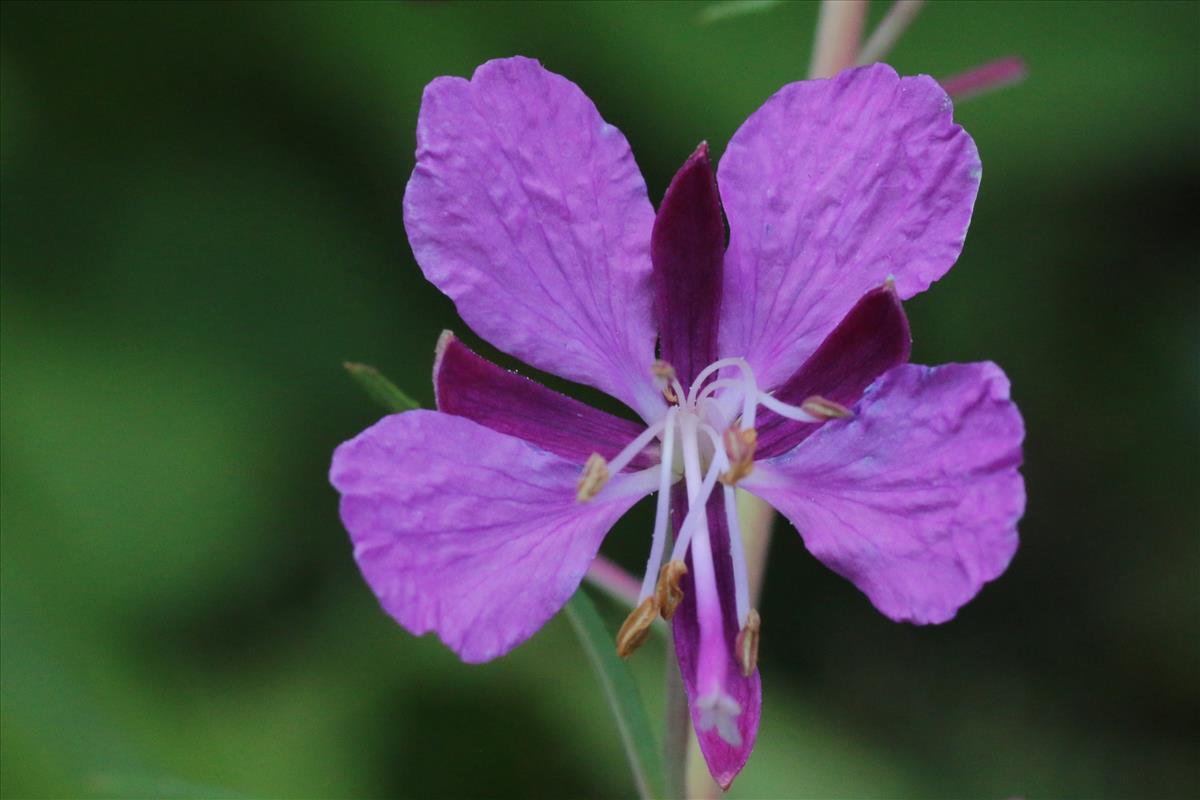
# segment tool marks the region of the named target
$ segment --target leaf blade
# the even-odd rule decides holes
[[[343,366],[354,380],[358,383],[371,398],[391,412],[396,413],[420,408],[418,403],[398,388],[377,369],[369,365],[353,362],[344,362]]]
[[[577,591],[565,607],[569,619],[601,683],[616,721],[640,797],[648,799],[660,795],[663,787],[663,768],[660,749],[628,668],[616,653],[611,635],[588,595],[582,589]]]

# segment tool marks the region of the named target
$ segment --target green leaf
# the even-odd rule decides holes
[[[701,26],[745,15],[766,11],[782,4],[782,0],[722,0],[710,4],[697,14],[697,21]]]
[[[616,653],[612,637],[588,595],[581,588],[566,605],[567,615],[600,681],[616,720],[626,754],[631,767],[640,797],[648,799],[660,795],[663,784],[663,771],[660,750],[629,670]],[[346,362],[343,366],[370,396],[390,411],[397,412],[419,408],[419,404],[400,390],[376,369],[368,365]]]
[[[343,366],[368,394],[373,399],[391,412],[400,412],[416,409],[420,407],[418,403],[399,389],[376,369],[368,365],[346,361]]]
[[[580,589],[565,606],[567,615],[602,685],[616,721],[640,797],[649,798],[661,795],[663,784],[663,769],[660,750],[632,677],[625,663],[617,656],[612,636],[605,626],[593,603],[584,590]]]

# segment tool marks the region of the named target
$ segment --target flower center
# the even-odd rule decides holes
[[[587,501],[601,491],[611,475],[621,472],[654,439],[661,439],[662,460],[657,467],[659,484],[652,544],[638,604],[617,635],[617,652],[625,658],[645,640],[656,616],[671,619],[683,594],[678,583],[689,570],[684,561],[690,553],[700,638],[697,662],[698,731],[715,729],[720,737],[733,746],[740,746],[741,736],[736,721],[742,706],[724,690],[731,655],[747,678],[756,669],[759,616],[750,606],[748,576],[737,512],[735,485],[752,472],[757,436],[754,426],[759,405],[792,420],[813,423],[850,414],[843,406],[812,396],[799,407],[782,402],[759,388],[752,369],[743,358],[724,358],[701,370],[686,392],[669,364],[659,361],[651,368],[654,381],[670,404],[661,419],[649,426],[609,463],[596,453],[589,458],[578,485],[578,500]],[[732,653],[724,635],[723,610],[717,582],[706,506],[720,482],[723,495],[734,584],[734,611],[740,632]],[[662,563],[668,535],[671,486],[681,478],[685,481],[689,509],[677,532],[669,561]]]

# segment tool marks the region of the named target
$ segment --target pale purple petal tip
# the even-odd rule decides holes
[[[649,241],[654,215],[643,179],[622,133],[604,121],[580,87],[527,58],[509,58],[484,63],[470,79],[438,77],[424,91],[417,129],[417,162],[404,198],[404,221],[414,256],[427,278],[453,299],[462,318],[485,340],[536,367],[604,390],[651,418],[659,413],[662,403],[650,376],[655,338],[651,309]]]
[[[726,696],[738,704],[741,712],[733,722],[737,735],[723,737],[717,725],[704,730],[704,712],[699,706],[702,696],[700,680],[703,671],[712,667],[701,653],[701,637],[690,551],[687,560],[689,572],[681,581],[684,597],[673,618],[673,634],[680,669],[698,742],[712,777],[724,789],[728,789],[749,758],[755,743],[761,715],[762,694],[760,673],[756,668],[749,678],[743,676],[735,654],[735,642],[739,629],[736,617],[733,568],[729,547],[729,534],[721,493],[716,493],[710,499],[707,509],[717,586],[723,615],[725,654],[723,689]],[[677,529],[687,509],[686,491],[680,484],[673,489],[672,512]]]
[[[414,635],[433,631],[466,662],[483,662],[504,654],[533,634],[562,607],[578,587],[606,532],[654,484],[633,476],[618,475],[589,503],[575,500],[579,465],[466,419],[432,411],[413,411],[387,417],[336,450],[329,479],[341,494],[341,517],[354,545],[354,555],[365,578],[387,612]]]
[[[725,258],[720,355],[747,357],[763,386],[772,389],[794,373],[864,293],[893,276],[900,297],[906,299],[926,289],[952,266],[962,249],[982,171],[974,142],[952,119],[951,102],[940,86],[929,76],[899,77],[890,66],[878,64],[844,72],[832,79],[799,82],[784,87],[753,113],[735,134],[721,159],[717,176],[730,229],[730,242]]]
[[[790,453],[758,464],[743,486],[780,510],[797,528],[811,553],[860,588],[878,609],[894,620],[921,623],[943,623],[1007,567],[1017,548],[1017,524],[1025,508],[1024,482],[1018,470],[1022,460],[1023,421],[1009,394],[1009,382],[997,365],[988,362],[927,367],[907,364],[891,370],[867,390],[852,419],[830,421]]]

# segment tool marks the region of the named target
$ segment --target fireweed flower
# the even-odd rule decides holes
[[[760,718],[761,686],[756,662],[760,620],[751,603],[734,497],[735,485],[763,498],[793,522],[811,553],[862,590],[878,609],[893,620],[942,623],[1007,566],[1016,548],[1025,492],[1019,472],[1023,426],[1002,371],[993,364],[908,365],[911,337],[901,303],[946,273],[960,253],[982,171],[974,142],[953,120],[947,94],[930,77],[902,77],[880,64],[783,87],[739,128],[713,174],[704,144],[684,163],[655,213],[627,143],[576,85],[526,58],[487,62],[469,79],[439,77],[424,92],[418,126],[417,164],[404,199],[404,220],[415,257],[429,280],[452,298],[465,322],[484,339],[535,367],[604,390],[640,415],[639,424],[592,408],[488,362],[447,332],[438,343],[434,374],[438,410],[391,415],[336,449],[331,474],[360,569],[386,611],[414,635],[433,631],[467,663],[502,656],[538,630],[575,592],[608,530],[638,499],[657,492],[657,511],[640,603],[617,636],[623,656],[637,648],[657,614],[671,619],[680,667],[701,749],[716,780],[727,788],[750,755]],[[669,523],[677,533],[671,554],[666,552]]]

